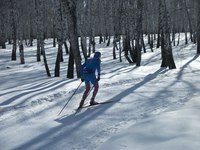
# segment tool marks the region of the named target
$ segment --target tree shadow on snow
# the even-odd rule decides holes
[[[70,140],[70,136],[74,133],[79,131],[83,126],[87,125],[87,123],[91,121],[95,121],[95,118],[104,113],[110,108],[118,102],[123,98],[132,93],[139,88],[143,86],[157,77],[158,75],[163,74],[169,70],[162,68],[158,69],[155,73],[147,75],[144,79],[144,80],[123,91],[112,98],[107,100],[108,101],[114,101],[114,102],[106,104],[102,107],[100,105],[96,106],[93,106],[96,108],[89,108],[85,110],[79,114],[75,115],[76,114],[72,114],[68,116],[63,116],[54,120],[59,123],[61,124],[53,128],[47,132],[43,133],[20,146],[15,149],[29,149],[33,148],[37,145],[37,149],[45,149],[48,147],[50,147],[56,143],[58,143],[62,140],[66,140],[68,137]],[[46,138],[49,137],[48,141],[47,142]],[[56,138],[51,138],[54,137]]]

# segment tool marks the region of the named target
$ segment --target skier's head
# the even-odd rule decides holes
[[[94,57],[96,58],[100,58],[101,57],[101,53],[99,52],[95,52]]]

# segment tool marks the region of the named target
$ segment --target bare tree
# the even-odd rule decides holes
[[[60,76],[60,62],[62,62],[62,47],[63,43],[67,46],[66,40],[69,40],[70,46],[70,52],[67,78],[74,78],[74,62],[75,64],[77,77],[80,77],[81,54],[87,59],[90,54],[95,51],[95,40],[98,35],[99,38],[99,45],[103,43],[106,47],[105,41],[108,45],[113,44],[113,59],[117,58],[117,51],[121,62],[123,53],[130,64],[131,63],[135,62],[137,66],[140,66],[142,55],[145,51],[145,47],[149,46],[153,52],[154,43],[157,39],[157,48],[161,45],[162,67],[176,68],[173,58],[172,49],[173,49],[172,42],[174,46],[179,44],[180,33],[185,33],[185,43],[191,42],[189,38],[195,43],[197,41],[197,53],[200,54],[200,37],[199,0],[150,0],[146,1],[140,0],[82,0],[22,0],[18,1],[14,0],[1,0],[0,3],[0,47],[6,47],[5,43],[7,40],[11,44],[13,44],[11,56],[11,60],[17,60],[16,56],[17,44],[19,44],[20,63],[25,63],[24,52],[24,41],[27,46],[33,46],[33,39],[37,39],[37,52],[36,50],[37,61],[41,61],[41,53],[44,60],[45,68],[49,77],[51,75],[48,67],[47,60],[45,53],[45,45],[44,40],[48,38],[54,38],[54,46],[56,46],[56,38],[58,45],[58,50],[55,69],[55,76]],[[148,38],[148,44],[144,43],[144,38],[146,34]],[[82,54],[79,49],[79,44],[81,45]],[[66,48],[66,53],[68,53],[68,46]],[[112,41],[112,37],[114,37],[113,43]],[[78,39],[80,37],[80,43]]]
[[[167,8],[166,0],[159,0],[160,14],[160,20],[161,42],[162,59],[162,62],[161,67],[169,67],[169,69],[174,69],[176,68],[173,57],[172,50],[171,42],[170,37],[170,21],[169,14]]]
[[[6,41],[6,33],[4,29],[6,28],[6,15],[7,11],[6,13],[7,6],[7,2],[4,0],[0,2],[0,11],[1,9],[0,14],[0,44],[1,48],[5,49],[6,47],[5,43]]]
[[[14,0],[10,0],[10,7],[11,13],[10,11],[11,24],[11,28],[13,44],[12,51],[11,60],[13,61],[17,59],[16,57],[17,43],[17,34],[16,19],[16,7],[15,9],[16,5],[16,1]]]
[[[59,77],[60,75],[60,63],[63,58],[62,57],[62,47],[64,39],[63,23],[63,15],[62,8],[61,4],[62,4],[60,0],[56,0],[55,2],[57,23],[56,25],[57,29],[57,35],[58,45],[58,49],[56,61],[55,70],[55,77]]]
[[[38,46],[37,55],[38,57],[40,52],[41,52],[43,57],[44,62],[47,75],[48,76],[50,77],[51,76],[47,61],[45,52],[44,43],[44,21],[43,23],[44,19],[43,21],[44,15],[44,0],[35,0],[36,4],[37,14],[37,40],[38,44],[37,42]]]
[[[143,4],[143,0],[137,0],[137,19],[136,24],[137,22],[136,29],[136,45],[137,53],[136,57],[137,55],[136,60],[136,66],[140,66],[141,61],[141,57],[142,43],[143,37],[142,24],[142,20]]]
[[[197,21],[198,19],[197,24],[197,54],[200,54],[200,1],[197,0],[198,8],[197,6],[198,10],[198,13],[197,18],[198,16]]]
[[[70,47],[73,53],[74,58],[75,62],[76,68],[77,77],[80,78],[80,72],[81,62],[81,58],[80,54],[78,38],[77,27],[77,21],[76,12],[77,0],[62,0],[63,4],[66,9],[67,16],[68,20],[68,26]],[[71,78],[70,76],[69,78]]]

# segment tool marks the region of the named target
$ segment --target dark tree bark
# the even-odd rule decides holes
[[[188,43],[187,31],[185,31],[185,45],[189,44]]]
[[[70,43],[71,50],[72,50],[75,61],[77,77],[80,78],[81,74],[80,76],[81,59],[79,47],[78,37],[77,28],[77,23],[76,10],[77,0],[62,0],[63,4],[66,9],[68,18],[68,27]]]
[[[22,40],[20,40],[19,47],[20,60],[21,64],[25,64],[24,53],[24,48]]]
[[[100,45],[103,41],[102,35],[100,35],[99,38],[99,43]]]
[[[61,58],[62,48],[62,44],[58,44],[58,49],[56,61],[55,70],[55,77],[59,77],[60,75],[60,66]],[[61,43],[63,42],[58,42]]]
[[[107,45],[105,46],[110,46],[110,35],[108,38]]]
[[[87,38],[85,37],[81,37],[81,47],[83,55],[85,60],[87,59]]]
[[[144,53],[146,53],[146,49],[144,39],[143,35],[141,41],[142,39],[142,46]]]
[[[150,35],[150,45],[149,43],[151,51],[152,53],[153,51],[153,46],[154,44],[153,35]]]
[[[162,62],[161,67],[169,67],[169,69],[175,69],[176,67],[174,61],[172,52],[172,48],[170,38],[170,32],[169,19],[169,15],[167,9],[166,2],[165,0],[161,0],[159,1],[160,13],[159,13],[161,20],[160,18],[161,23],[160,21],[161,41],[161,46]]]
[[[136,33],[137,31],[136,36],[136,49],[137,53],[136,62],[136,66],[140,66],[141,62],[141,58],[142,42],[143,38],[142,23],[142,14],[143,4],[142,0],[137,0],[137,19],[136,23],[137,21],[136,29]]]
[[[197,17],[198,15],[197,22],[197,54],[200,54],[200,1],[197,1],[198,5],[198,14]]]
[[[193,32],[191,19],[190,14],[188,8],[188,6],[186,5],[188,5],[186,1],[187,0],[184,0],[183,3],[183,4],[185,8],[186,13],[188,20],[189,29],[190,35],[190,39],[192,43],[194,41],[193,36]]]
[[[96,47],[95,37],[93,35],[91,43],[92,42],[91,44],[92,46],[92,52],[95,53],[96,49],[95,45]]]
[[[44,40],[42,40],[41,47],[41,51],[43,55],[43,59],[46,71],[48,77],[51,77],[50,71],[48,65],[46,57],[46,55],[44,47]]]
[[[57,32],[58,44],[58,49],[56,62],[55,69],[55,77],[59,77],[60,75],[60,62],[63,62],[63,54],[62,47],[64,39],[63,30],[64,26],[63,28],[63,17],[62,8],[60,0],[55,0],[56,12],[56,22],[57,20],[56,28]]]
[[[128,35],[124,37],[123,40],[123,44],[124,42],[123,46],[123,50],[125,53],[125,57],[130,64],[134,62],[129,58],[129,52],[131,51],[130,40],[129,36]]]
[[[117,44],[117,40],[118,40],[116,35],[115,34],[113,41],[113,59],[116,59],[116,49],[118,49]]]
[[[121,38],[119,36],[119,57],[121,63],[122,61],[122,49],[121,42]]]
[[[67,78],[71,79],[74,78],[74,57],[73,52],[70,45],[70,49],[69,58],[68,65]]]
[[[4,38],[2,37],[0,37],[0,45],[2,49],[6,49],[6,45],[5,42],[6,42]]]
[[[6,40],[6,36],[4,28],[5,28],[5,14],[4,10],[1,10],[1,5],[0,8],[0,47],[3,49],[7,48],[6,47],[6,43],[5,45]]]
[[[37,53],[36,51],[37,55],[36,53],[37,57],[36,55],[37,61],[38,62],[42,61],[41,60],[41,50],[40,41],[38,37],[37,39]]]
[[[91,45],[92,41],[92,36],[90,36],[89,39],[88,52],[88,57],[92,56],[91,55],[91,49],[92,43]]]
[[[35,9],[37,16],[36,20],[37,26],[37,47],[36,56],[37,62],[40,62],[41,60],[41,44],[40,41],[41,43],[40,38],[41,30],[39,29],[41,24],[39,18],[41,14],[41,10],[40,12],[38,6],[39,5],[37,0],[35,0]]]
[[[69,54],[69,51],[66,40],[64,43],[65,50],[67,55]]]
[[[42,54],[44,63],[46,72],[49,77],[51,76],[47,61],[46,56],[44,45],[44,24],[43,20],[44,16],[44,1],[42,0],[35,0],[36,7],[37,17],[37,44],[38,44],[37,47],[37,60],[40,60],[40,51]]]

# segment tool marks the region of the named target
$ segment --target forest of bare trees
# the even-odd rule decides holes
[[[45,45],[44,40],[48,38],[52,38],[54,47],[58,44],[57,56],[55,64],[55,71],[54,76],[60,77],[60,64],[63,60],[63,46],[69,57],[67,78],[74,78],[73,70],[75,65],[77,77],[80,77],[81,56],[86,60],[95,50],[95,37],[99,37],[99,44],[106,42],[108,47],[113,42],[113,59],[119,58],[122,61],[121,57],[124,55],[128,62],[139,67],[142,60],[142,52],[146,53],[146,45],[148,44],[152,52],[154,47],[161,48],[161,54],[162,62],[161,67],[167,67],[171,69],[177,68],[173,57],[173,46],[179,46],[180,33],[185,33],[185,44],[192,42],[197,45],[197,54],[200,54],[200,4],[199,0],[112,0],[16,0],[0,0],[0,48],[6,48],[6,42],[12,45],[11,61],[15,61],[19,50],[21,64],[25,64],[24,51],[24,43],[28,46],[33,46],[33,40],[37,40],[36,62],[41,61],[41,57],[44,62],[47,75],[51,76],[45,54]],[[144,44],[144,37],[147,37],[148,42]],[[116,54],[116,50],[118,50],[119,55]]]

